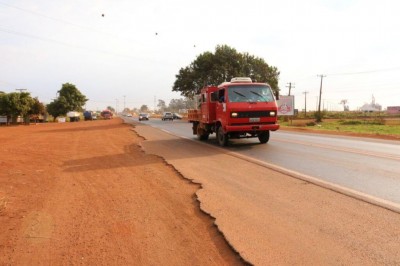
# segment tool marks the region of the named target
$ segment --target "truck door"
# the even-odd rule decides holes
[[[227,113],[226,98],[226,92],[225,88],[218,90],[218,101],[216,104],[216,120],[219,120],[222,124],[223,126],[226,125]]]
[[[208,123],[208,118],[209,112],[207,102],[207,93],[202,91],[200,99],[201,103],[201,116],[200,121],[203,123]]]

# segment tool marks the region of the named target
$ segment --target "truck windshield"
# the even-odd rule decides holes
[[[229,102],[270,102],[274,101],[274,98],[270,87],[266,85],[239,85],[235,86],[230,86],[228,89],[228,94]]]

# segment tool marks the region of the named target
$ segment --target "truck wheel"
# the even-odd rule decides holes
[[[219,145],[222,146],[227,146],[228,142],[228,134],[225,134],[223,131],[223,129],[221,125],[218,129],[217,133],[217,137]]]
[[[258,134],[258,138],[260,142],[260,143],[264,144],[268,142],[269,141],[270,133],[269,131],[264,131]]]
[[[209,136],[210,135],[206,132],[205,131],[205,130],[199,127],[197,127],[197,135],[198,139],[204,141],[204,140],[208,140]]]

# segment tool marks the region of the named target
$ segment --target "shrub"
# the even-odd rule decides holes
[[[345,121],[340,121],[340,124],[343,125],[358,125],[362,124],[362,122],[358,120],[343,120]]]

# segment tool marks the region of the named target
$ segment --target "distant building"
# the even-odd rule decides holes
[[[376,103],[375,102],[375,98],[372,94],[372,100],[370,104],[364,104],[360,109],[361,111],[366,112],[377,112],[382,110],[382,106]]]
[[[400,106],[388,106],[387,109],[387,113],[393,115],[400,114]]]

